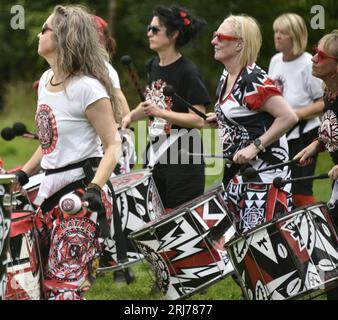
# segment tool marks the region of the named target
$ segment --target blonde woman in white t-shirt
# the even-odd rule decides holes
[[[113,171],[121,153],[121,141],[117,129],[122,114],[120,105],[116,99],[107,67],[108,55],[104,47],[100,44],[95,25],[85,8],[78,6],[56,6],[44,24],[38,36],[39,40],[38,54],[46,60],[51,68],[42,75],[39,83],[37,111],[35,116],[40,145],[32,157],[17,174],[20,185],[25,184],[30,176],[41,167],[46,173],[42,181],[36,201],[40,208],[35,218],[41,242],[44,277],[43,287],[46,299],[81,299],[84,292],[88,290],[94,278],[100,248],[98,236],[109,231],[108,221],[111,217],[112,209],[112,201],[106,183]],[[83,200],[88,202],[90,210],[82,210],[74,215],[63,214],[57,205],[62,195],[75,191]],[[102,153],[101,141],[104,149]]]
[[[321,80],[312,76],[312,68],[311,55],[304,50],[306,50],[308,34],[306,25],[302,17],[293,13],[286,13],[278,17],[273,24],[275,46],[278,53],[272,57],[269,67],[269,76],[274,79],[277,86],[281,91],[285,99],[294,109],[299,119],[299,123],[287,133],[287,137],[289,146],[289,155],[291,159],[301,150],[310,143],[317,136],[317,132],[320,122],[318,116],[321,115],[324,107],[322,84]],[[292,189],[294,206],[297,207],[310,204],[317,202],[313,195],[313,182],[309,180],[292,183]],[[305,167],[295,166],[291,167],[291,172],[292,178],[313,175],[315,170],[316,160],[310,165]]]

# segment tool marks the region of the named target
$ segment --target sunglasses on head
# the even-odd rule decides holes
[[[238,40],[241,38],[234,36],[228,35],[216,32],[213,33],[213,38],[215,38],[216,37],[218,41],[233,41]]]
[[[322,51],[315,45],[314,47],[313,45],[312,52],[313,56],[318,55],[318,60],[321,61],[328,59],[332,59],[336,61],[338,61],[338,57],[336,57],[329,55]]]
[[[48,23],[44,23],[42,27],[40,32],[42,35],[47,31],[54,31],[46,24]]]
[[[161,29],[159,26],[153,25],[148,25],[146,31],[147,29],[147,32],[151,31],[155,36]]]

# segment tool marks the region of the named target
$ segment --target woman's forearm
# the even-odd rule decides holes
[[[22,170],[27,173],[28,176],[30,176],[36,173],[41,169],[40,164],[43,156],[41,148],[41,146],[40,145],[32,156],[26,163],[23,167]]]

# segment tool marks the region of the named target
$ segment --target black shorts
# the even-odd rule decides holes
[[[311,144],[314,139],[318,136],[318,128],[316,128],[304,134],[299,138],[288,141],[289,149],[289,154],[290,160],[299,152],[304,148]],[[314,175],[317,159],[317,155],[316,155],[313,162],[306,166],[302,167],[297,165],[291,166],[291,177],[295,178]],[[313,195],[313,180],[306,180],[302,181],[294,182],[292,184],[291,192],[294,194],[309,195]]]
[[[153,177],[163,203],[164,207],[173,209],[180,205],[197,197],[204,193],[205,177],[205,164],[158,164],[154,166],[153,173]]]

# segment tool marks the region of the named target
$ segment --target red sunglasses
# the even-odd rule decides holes
[[[216,32],[213,33],[213,38],[215,38],[216,37],[218,41],[233,41],[238,40],[241,38],[234,36],[228,35]]]
[[[317,46],[313,46],[312,51],[313,56],[318,55],[319,62],[320,61],[322,61],[328,59],[332,59],[336,61],[338,61],[338,57],[335,57],[327,54],[319,49],[318,48]]]

